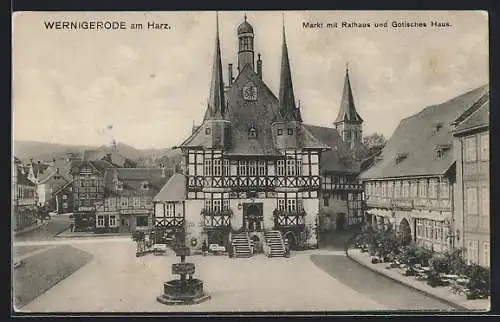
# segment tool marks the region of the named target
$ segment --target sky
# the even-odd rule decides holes
[[[198,124],[202,121],[209,93],[216,26],[216,12],[21,12],[13,15],[13,139],[79,145],[95,145],[110,144],[111,138],[138,148],[164,148],[179,144],[190,134],[193,122]],[[304,121],[309,124],[331,126],[338,113],[347,63],[357,111],[364,118],[363,134],[378,132],[390,137],[401,119],[416,113],[427,106],[440,103],[489,82],[488,45],[488,17],[486,12],[476,11],[437,12],[371,11],[296,11],[250,12],[246,14],[255,31],[255,53],[261,53],[263,64],[263,79],[278,97],[281,51],[283,14],[295,96],[300,102]],[[243,20],[245,12],[219,11],[219,24],[224,80],[227,83],[227,63],[237,66],[237,27]],[[144,30],[61,30],[47,30],[44,23],[52,21],[122,21],[128,26],[134,23],[144,23]],[[339,22],[338,28],[303,28],[303,22]],[[427,28],[391,28],[393,22],[427,22]],[[169,23],[170,30],[152,30],[146,28],[147,22]],[[341,21],[371,24],[371,28],[341,28]],[[449,22],[450,27],[429,27],[430,21]],[[389,28],[373,28],[374,22],[389,23]],[[110,124],[112,129],[102,133]]]

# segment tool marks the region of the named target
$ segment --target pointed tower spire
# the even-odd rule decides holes
[[[297,110],[296,108],[292,80],[286,40],[285,28],[284,15],[283,16],[283,41],[282,46],[281,69],[280,83],[279,96],[279,106],[281,114],[285,120],[296,120],[296,114]]]
[[[205,119],[209,118],[216,119],[222,119],[224,115],[225,111],[224,107],[225,103],[224,94],[224,87],[222,73],[222,67],[219,34],[218,11],[216,17],[216,28],[215,49],[214,53],[212,73],[209,97],[207,111],[205,115]]]
[[[354,102],[350,81],[349,74],[349,64],[347,61],[346,66],[344,85],[341,102],[338,115],[335,121],[335,125],[342,122],[357,123],[362,123],[363,121],[359,114],[357,113]]]

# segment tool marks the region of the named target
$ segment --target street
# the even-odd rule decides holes
[[[16,245],[45,245],[68,244],[92,255],[93,259],[86,265],[39,296],[21,309],[33,312],[101,312],[228,311],[321,311],[434,310],[454,310],[450,306],[371,271],[346,257],[338,242],[328,249],[292,252],[291,258],[268,258],[262,255],[257,255],[251,258],[230,259],[225,256],[189,256],[186,261],[196,263],[195,277],[202,279],[212,299],[199,305],[178,307],[166,306],[155,301],[156,296],[160,295],[164,281],[174,278],[170,273],[170,265],[179,261],[174,255],[135,257],[135,245],[130,238],[113,238],[105,239],[85,238],[78,240],[65,239],[61,240],[16,243]],[[339,234],[339,238],[345,240],[345,234]]]
[[[311,255],[311,259],[313,263],[327,273],[333,278],[339,281],[346,286],[376,301],[387,308],[387,310],[399,310],[403,309],[410,310],[451,310],[451,306],[425,294],[419,292],[397,282],[391,279],[374,272],[350,259],[344,255]]]
[[[52,240],[57,234],[69,227],[69,219],[68,215],[62,214],[64,215],[53,215],[46,225],[38,228],[32,231],[26,232],[14,237],[14,242],[40,241]]]

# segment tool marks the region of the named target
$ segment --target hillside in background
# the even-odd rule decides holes
[[[88,146],[70,145],[31,141],[14,141],[13,146],[14,156],[18,157],[21,161],[26,162],[32,159],[35,161],[49,161],[53,159],[62,159],[69,153],[77,153],[83,156],[83,151],[89,149],[111,152],[113,147],[104,145],[100,146]],[[162,163],[167,167],[173,167],[181,161],[181,150],[169,148],[161,149],[137,149],[129,145],[122,143],[117,143],[117,152],[125,157],[138,162],[140,166],[147,167],[153,167],[158,166]]]
[[[13,146],[14,155],[24,162],[31,160],[29,159],[38,160],[43,160],[48,161],[54,158],[58,159],[68,153],[77,153],[82,154],[85,149],[94,149],[97,147],[87,146],[67,145],[33,141],[14,141]]]

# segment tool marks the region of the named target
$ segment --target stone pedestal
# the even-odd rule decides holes
[[[180,279],[171,280],[164,283],[164,293],[156,298],[158,302],[168,305],[187,305],[200,303],[210,299],[210,295],[206,294],[203,289],[203,283],[200,279],[192,278],[195,272],[195,265],[192,263],[185,263],[185,257],[189,255],[190,251],[188,247],[182,246],[176,248],[175,251],[177,256],[181,257],[181,263],[172,264],[172,274],[176,275],[180,275]]]

